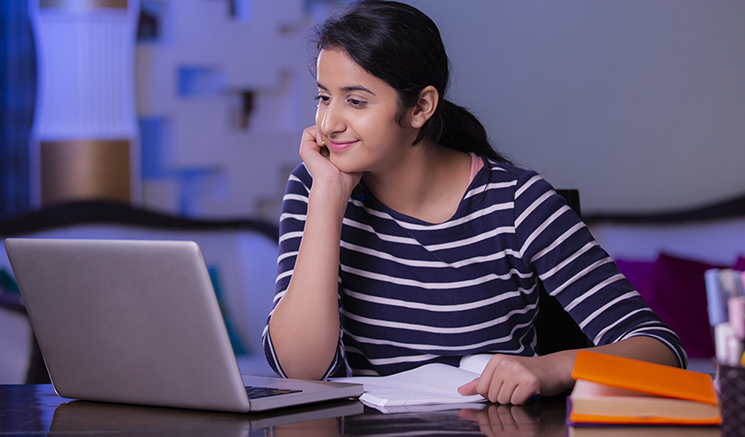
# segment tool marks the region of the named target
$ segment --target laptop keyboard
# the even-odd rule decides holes
[[[279,395],[293,393],[302,392],[302,390],[292,389],[275,388],[269,387],[245,386],[247,395],[248,395],[249,399],[254,398],[266,397]]]

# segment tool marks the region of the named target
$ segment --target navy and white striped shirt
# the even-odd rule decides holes
[[[606,252],[599,247],[584,224],[545,180],[534,172],[487,161],[471,183],[454,216],[444,223],[432,224],[398,213],[378,201],[361,183],[365,199],[350,198],[343,221],[339,273],[339,298],[341,333],[336,356],[326,376],[332,374],[347,364],[353,375],[387,375],[436,361],[456,365],[462,356],[477,353],[503,353],[527,356],[537,355],[534,323],[538,309],[537,280],[563,305],[584,332],[597,346],[639,335],[654,337],[670,347],[681,366],[687,366],[687,356],[678,338],[646,304],[620,272]],[[288,183],[281,214],[276,305],[289,285],[303,232],[312,177],[302,163],[293,172]],[[284,377],[266,328],[264,332],[265,352],[272,368]]]

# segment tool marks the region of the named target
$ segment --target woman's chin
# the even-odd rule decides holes
[[[328,159],[341,171],[345,173],[359,173],[365,171],[358,163],[335,154],[332,152]]]

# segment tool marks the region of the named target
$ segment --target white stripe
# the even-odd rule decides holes
[[[295,181],[302,183],[302,182],[295,174],[291,173],[288,180]],[[306,169],[307,172],[307,167],[306,167],[303,162],[303,165]],[[310,174],[310,172],[307,173]]]
[[[562,291],[567,287],[582,277],[586,275],[593,270],[602,265],[612,261],[611,257],[607,257],[592,264],[575,275],[560,286],[555,289],[548,294],[555,296]]]
[[[420,226],[420,229],[431,230],[442,229],[457,226],[462,224],[490,214],[495,211],[514,209],[514,202],[505,202],[492,205],[492,206],[478,210],[462,218],[433,226],[432,225]]]
[[[538,236],[550,225],[561,215],[565,212],[571,209],[567,206],[562,206],[543,222],[539,227],[535,229],[527,239],[520,250],[521,256],[525,253],[527,249]]]
[[[516,251],[509,249],[489,255],[475,257],[459,261],[451,264],[440,261],[430,261],[411,259],[396,257],[386,252],[383,252],[352,244],[342,240],[340,245],[345,249],[390,261],[403,265],[415,267],[441,268],[446,267],[458,268],[469,265],[489,262],[504,258],[509,255],[514,257],[518,255]]]
[[[345,294],[355,299],[383,305],[436,312],[445,312],[464,311],[481,308],[490,305],[512,298],[532,294],[535,289],[535,286],[528,290],[521,288],[515,291],[507,292],[482,300],[478,301],[461,304],[443,305],[437,305],[413,302],[402,300],[372,296],[346,289],[343,290]]]
[[[517,180],[512,180],[514,181],[495,183],[490,183],[486,185],[482,185],[471,190],[466,193],[463,199],[468,199],[474,195],[490,190],[507,188],[515,186],[517,184]]]
[[[437,224],[417,224],[401,221],[393,218],[390,214],[365,207],[365,211],[369,214],[387,220],[393,221],[402,228],[412,230],[438,230],[451,228],[484,216],[496,211],[502,210],[506,210],[514,208],[514,202],[505,202],[492,205],[486,208],[479,210],[459,219]]]
[[[306,195],[297,194],[293,193],[286,193],[283,197],[283,202],[287,201],[292,200],[298,201],[307,204],[308,202],[308,196]]]
[[[553,195],[553,191],[547,191],[529,205],[515,220],[515,227],[518,228],[523,221],[545,201]]]
[[[434,359],[439,357],[437,355],[423,354],[424,355],[410,356],[398,356],[389,358],[373,359],[368,358],[368,361],[373,365],[382,365],[397,364],[407,362],[420,362]]]
[[[593,247],[599,245],[595,242],[591,241],[574,253],[568,257],[551,269],[544,273],[538,276],[540,279],[544,281],[552,276],[557,272],[576,259],[588,251]]]
[[[399,342],[386,339],[376,339],[354,335],[348,332],[345,334],[360,343],[366,344],[385,345],[410,349],[448,351],[465,351],[479,349],[490,345],[503,343],[512,341],[517,330],[527,327],[532,325],[533,321],[514,325],[509,334],[499,338],[490,339],[479,343],[463,345],[451,346],[409,343]],[[514,351],[501,350],[500,353],[509,353]],[[520,341],[520,351],[524,346]]]
[[[660,325],[659,322],[653,321],[647,321],[639,325],[632,327],[632,329],[626,332],[611,342],[616,342],[637,336],[637,334],[644,333],[659,331],[666,332],[675,335],[673,331]],[[647,309],[650,311],[652,309]]]
[[[659,322],[652,320],[647,320],[634,327],[635,330],[650,328],[655,328],[660,327]],[[631,334],[636,331],[631,330],[625,333],[618,337],[614,340],[611,342],[616,342],[622,340],[626,336]]]
[[[591,322],[600,314],[617,303],[624,300],[632,298],[639,295],[637,291],[633,290],[626,293],[607,303],[593,312],[579,324],[581,330]]]
[[[275,280],[275,284],[279,282],[280,280],[285,278],[285,277],[293,275],[294,269],[292,269],[287,271],[280,273]]]
[[[306,221],[307,215],[305,214],[298,214],[285,213],[281,214],[279,222],[280,221],[281,222],[287,219],[294,219],[300,221]]]
[[[602,338],[607,332],[615,327],[625,320],[638,313],[644,311],[652,311],[647,308],[640,308],[629,313],[620,318],[610,325],[607,326],[602,330],[598,333],[593,341],[595,344],[599,344]]]
[[[621,274],[617,274],[607,278],[576,298],[565,308],[565,311],[569,311],[573,309],[582,302],[603,288],[612,283],[621,280],[625,277]]]
[[[633,337],[635,333],[642,332],[653,331],[660,331],[667,332],[677,337],[677,336],[671,329],[663,327],[660,323],[656,321],[650,320],[636,326],[631,330],[627,332],[614,341],[619,341],[622,339],[629,338]]]
[[[500,234],[507,233],[514,233],[514,228],[509,226],[503,226],[495,229],[467,239],[432,245],[422,246],[429,251],[434,251],[450,249],[464,246],[488,239]]]
[[[276,305],[276,301],[277,302],[283,297],[286,292],[286,288],[285,290],[281,290],[280,292],[276,293],[274,297],[273,298],[273,304]],[[273,313],[274,309],[272,309],[272,311]]]
[[[585,227],[585,223],[579,222],[566,231],[560,236],[550,245],[540,251],[533,256],[530,261],[532,263],[563,243],[565,241],[571,236],[579,230]]]
[[[431,333],[440,334],[457,334],[468,333],[488,328],[503,323],[513,316],[516,315],[524,314],[536,308],[538,304],[531,304],[511,311],[504,316],[474,325],[457,327],[444,327],[430,326],[374,319],[353,314],[344,309],[339,310],[343,315],[353,320],[370,325],[396,329],[400,329]]]
[[[350,267],[342,264],[341,270],[348,273],[375,280],[392,283],[399,285],[418,287],[431,290],[443,290],[462,288],[478,285],[495,280],[506,280],[515,275],[523,279],[532,277],[532,272],[528,273],[522,273],[513,268],[507,274],[501,275],[491,274],[470,280],[464,281],[433,283],[429,283],[408,279],[394,277],[387,275],[366,271]]]
[[[360,223],[356,221],[345,218],[344,217],[343,222],[344,225],[352,227],[369,232],[373,234],[381,240],[396,243],[414,245],[419,245],[416,239],[405,237],[401,237],[393,235],[385,234],[378,233],[375,229],[368,225]]]
[[[278,264],[285,259],[289,257],[297,256],[298,252],[299,251],[292,251],[284,253],[283,254],[279,256],[277,260],[277,264]]]
[[[289,186],[289,182],[294,182],[298,183],[303,187],[307,194],[308,193],[310,192],[309,188],[305,185],[303,181],[293,174],[290,174],[290,176],[288,179],[288,184]],[[309,171],[308,174],[310,174]],[[306,169],[307,171],[307,166]]]
[[[288,232],[279,237],[279,243],[289,240],[289,239],[300,238],[303,236],[303,231],[297,231],[293,232]]]
[[[534,175],[527,183],[518,189],[515,193],[515,197],[516,199],[531,186],[536,182],[542,179],[539,175]]]

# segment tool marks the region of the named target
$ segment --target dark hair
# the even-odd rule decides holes
[[[424,88],[431,85],[438,91],[440,98],[439,104],[431,118],[423,126],[414,144],[427,137],[437,144],[456,150],[475,153],[499,162],[510,162],[490,146],[484,126],[467,110],[444,99],[449,80],[449,61],[438,28],[430,18],[412,6],[392,1],[364,0],[354,3],[339,15],[328,19],[317,28],[313,40],[318,54],[323,49],[339,48],[346,52],[351,59],[371,74],[387,83],[398,92],[400,109],[397,122],[401,123],[405,110],[414,106]]]

